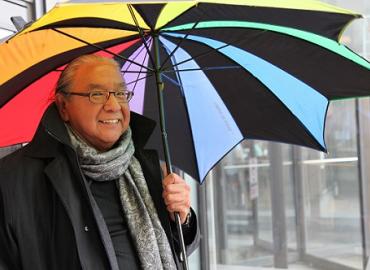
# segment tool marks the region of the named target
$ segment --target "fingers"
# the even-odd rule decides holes
[[[162,182],[163,186],[163,193],[162,195],[168,211],[171,213],[171,219],[174,220],[173,212],[178,212],[180,215],[181,223],[185,223],[186,217],[190,210],[190,186],[179,176],[175,174],[170,174],[164,178]]]
[[[175,184],[176,183],[176,179],[177,177],[181,179],[180,177],[173,173],[168,175],[163,179],[162,184],[164,189],[165,188],[167,188],[165,187],[171,184]],[[182,180],[177,180],[180,181]]]

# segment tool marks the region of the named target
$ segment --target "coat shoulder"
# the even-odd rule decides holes
[[[40,159],[30,157],[26,155],[27,145],[23,148],[19,149],[12,153],[0,159],[0,194],[2,198],[2,204],[8,205],[12,205],[17,202],[24,201],[25,197],[34,189],[38,182],[43,181],[43,175],[44,162]]]
[[[28,146],[26,146],[0,159],[0,176],[1,174],[0,183],[1,186],[3,182],[13,181],[20,177],[26,173],[30,173],[32,171],[36,171],[38,167],[42,164],[41,160],[33,158],[27,155],[26,156]]]

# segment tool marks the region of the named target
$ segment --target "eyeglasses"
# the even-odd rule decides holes
[[[118,102],[121,103],[128,103],[131,99],[132,98],[134,93],[131,91],[123,90],[125,91],[98,91],[94,90],[87,93],[72,92],[60,91],[65,95],[74,95],[86,97],[89,97],[90,102],[94,103],[95,104],[103,104],[107,102],[110,96],[110,94],[113,94]]]

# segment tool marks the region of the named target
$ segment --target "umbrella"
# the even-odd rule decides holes
[[[78,55],[95,52],[114,58],[121,63],[122,72],[129,87],[135,94],[130,106],[132,110],[159,120],[160,128],[148,145],[163,148],[162,154],[171,172],[171,162],[201,182],[209,171],[224,155],[245,138],[268,140],[300,145],[326,151],[324,139],[325,117],[329,101],[342,98],[366,96],[370,94],[370,63],[339,43],[342,32],[351,21],[362,16],[353,12],[312,0],[257,0],[211,0],[170,2],[162,1],[130,2],[86,2],[79,0],[59,4],[45,15],[0,46],[0,122],[2,129],[0,136],[0,147],[30,140],[45,109],[52,100],[52,90],[63,66]]]
[[[278,141],[311,147],[322,151],[326,150],[324,139],[325,116],[329,100],[370,95],[370,63],[338,42],[345,25],[361,15],[316,1],[253,1],[249,0],[237,1],[206,0],[202,1],[130,3],[113,2],[101,3],[87,3],[76,1],[59,4],[48,13],[16,35],[0,45],[0,122],[3,129],[0,135],[0,147],[30,141],[42,114],[52,99],[52,90],[63,66],[77,56],[85,53],[98,52],[121,62],[124,75],[130,89],[135,92],[130,109],[159,120],[157,93],[154,86],[165,87],[163,92],[167,113],[167,131],[170,144],[175,146],[165,150],[171,155],[173,163],[201,182],[212,167],[229,151],[244,138]],[[151,145],[161,145],[155,135]]]

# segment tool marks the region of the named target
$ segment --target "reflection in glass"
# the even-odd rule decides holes
[[[8,30],[2,29],[0,27],[0,39],[4,38],[12,34],[13,34],[13,32]]]
[[[326,156],[306,149],[302,149],[302,155],[311,159],[302,160],[302,179],[304,183],[304,202],[306,229],[306,249],[307,254],[330,261],[358,269],[362,269],[362,251],[359,196],[359,184],[357,147],[355,117],[355,103],[350,101],[332,102],[328,115],[330,120],[327,124],[327,138],[328,148],[333,150]]]
[[[214,197],[207,199],[215,204],[214,212],[215,225],[215,242],[209,241],[211,250],[215,249],[217,264],[226,265],[267,266],[273,266],[274,258],[274,244],[272,214],[273,209],[271,199],[272,194],[271,183],[271,171],[268,142],[250,140],[243,142],[225,157],[219,166],[213,171],[212,178],[206,181],[207,188],[212,189]],[[293,187],[291,146],[282,145],[283,158],[280,163],[283,168],[283,187],[285,200],[281,200],[281,205],[287,209],[283,214],[286,213],[287,237],[286,241],[289,247],[289,252],[296,253],[297,246],[296,241],[295,216]]]

